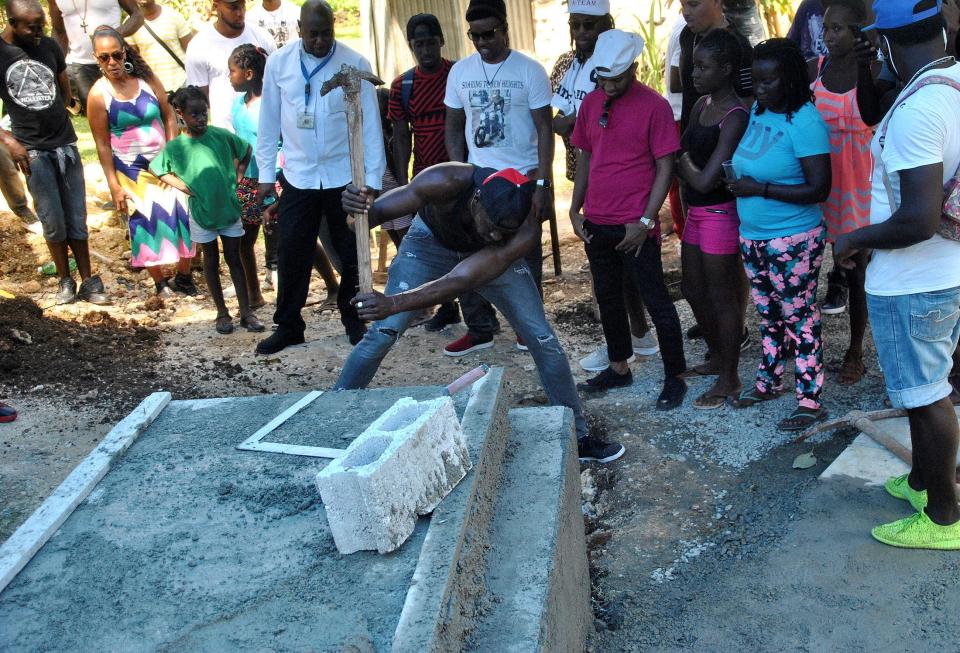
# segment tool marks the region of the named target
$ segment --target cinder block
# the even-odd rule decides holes
[[[418,515],[429,514],[466,474],[471,467],[470,458],[451,397],[419,402],[409,398],[401,398],[351,443],[342,457],[331,462],[316,478],[337,549],[344,554],[373,549],[385,553],[397,549],[412,533]]]

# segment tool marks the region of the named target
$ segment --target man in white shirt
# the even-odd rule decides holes
[[[186,54],[186,84],[201,87],[210,99],[210,124],[231,130],[231,107],[236,94],[229,80],[228,60],[234,49],[240,45],[249,43],[262,48],[269,54],[275,50],[273,38],[263,30],[245,21],[245,5],[243,0],[214,0],[213,7],[217,18],[215,22],[202,28],[190,42]]]
[[[455,63],[448,77],[444,102],[446,106],[445,140],[449,159],[497,169],[514,168],[537,180],[532,212],[539,219],[544,219],[552,208],[552,167],[554,148],[551,107],[552,91],[546,71],[538,62],[509,48],[508,27],[504,0],[471,0],[466,12],[469,29],[468,34],[478,52]],[[468,333],[444,348],[445,355],[462,356],[474,351],[492,347],[494,334],[499,328],[493,307],[475,292],[460,298]],[[542,262],[540,241],[526,258],[539,288]],[[525,344],[518,340],[518,348],[526,350]]]
[[[960,166],[960,125],[955,118],[960,89],[960,67],[953,58],[945,56],[945,33],[940,0],[927,6],[899,0],[878,0],[873,4],[876,20],[882,51],[894,74],[906,85],[870,145],[874,159],[870,225],[839,237],[835,246],[835,258],[846,268],[859,250],[874,250],[866,272],[866,288],[872,332],[891,405],[908,410],[914,464],[910,473],[888,479],[884,487],[892,496],[909,502],[916,514],[872,529],[875,540],[897,547],[960,550],[960,509],[957,502],[955,470],[960,430],[950,396],[952,389],[948,378],[960,332],[960,225],[944,217],[944,189]]]
[[[273,38],[277,48],[283,47],[286,43],[298,37],[298,27],[300,8],[287,0],[263,0],[248,11],[247,20],[269,33]]]
[[[342,321],[351,344],[361,341],[366,328],[351,303],[359,284],[355,237],[341,203],[341,193],[352,178],[351,173],[345,99],[340,87],[321,97],[318,91],[345,63],[364,71],[372,71],[367,59],[335,39],[333,9],[323,0],[308,0],[302,7],[299,24],[301,38],[292,40],[268,59],[264,76],[256,154],[259,171],[259,196],[261,203],[272,195],[276,179],[277,143],[283,141],[284,164],[280,177],[282,192],[279,202],[279,285],[274,320],[278,329],[257,345],[257,353],[270,354],[304,341],[305,324],[300,314],[308,294],[312,262],[322,219],[326,220],[333,246],[341,262],[341,281],[338,303]],[[386,163],[377,96],[373,84],[363,81],[360,95],[362,115],[366,186],[380,190]],[[265,226],[276,220],[276,208],[264,212]]]
[[[143,16],[135,0],[49,0],[51,34],[66,55],[67,75],[70,80],[73,96],[79,100],[79,111],[85,111],[89,90],[100,77],[101,72],[93,55],[92,34],[99,25],[108,25],[117,29],[122,36],[127,37],[136,32],[143,23]],[[121,22],[121,10],[128,14],[127,19]]]
[[[181,14],[175,9],[161,5],[157,0],[137,0],[144,15],[144,26],[127,39],[128,43],[136,48],[166,90],[173,91],[183,86],[186,78],[185,66],[186,50],[190,41],[195,33]]]

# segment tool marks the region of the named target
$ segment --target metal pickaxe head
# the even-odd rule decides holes
[[[338,72],[322,84],[320,91],[322,97],[334,89],[340,87],[348,97],[353,96],[359,93],[360,85],[361,80],[365,80],[375,85],[382,85],[386,82],[370,72],[360,70],[347,64],[343,64]]]

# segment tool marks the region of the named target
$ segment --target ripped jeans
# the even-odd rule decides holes
[[[542,385],[551,404],[567,406],[573,410],[578,439],[586,436],[586,425],[566,354],[546,319],[543,304],[527,264],[520,259],[497,278],[475,290],[496,306],[527,345],[536,365]],[[418,216],[402,241],[397,255],[390,267],[385,292],[389,296],[417,287],[444,276],[469,255],[443,247]],[[354,389],[366,387],[372,380],[382,360],[409,325],[414,312],[405,312],[390,316],[371,325],[362,340],[353,348],[333,389]]]

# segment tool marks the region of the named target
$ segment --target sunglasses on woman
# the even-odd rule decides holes
[[[112,59],[117,62],[122,62],[125,58],[125,52],[121,50],[108,53],[103,53],[96,55],[97,60],[101,63],[106,63]]]

